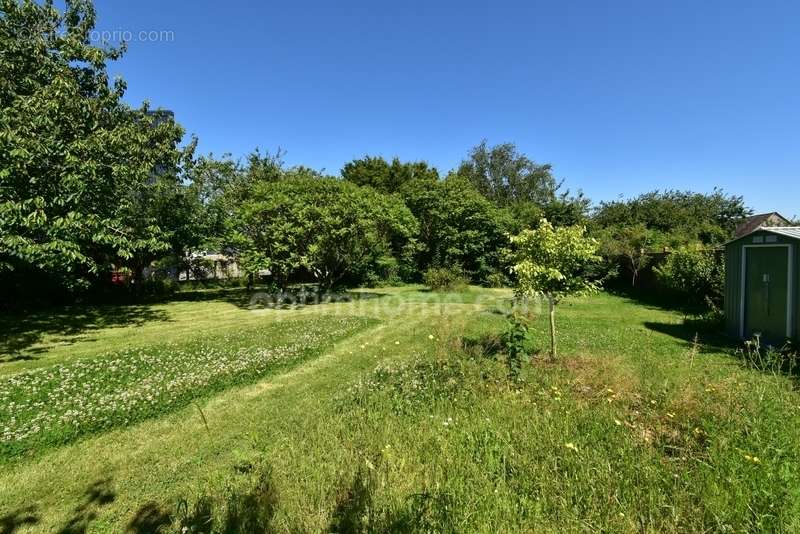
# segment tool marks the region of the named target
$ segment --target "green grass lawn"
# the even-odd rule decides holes
[[[378,297],[289,309],[249,309],[247,295],[231,292],[149,306],[70,309],[2,320],[8,334],[0,347],[0,435],[5,439],[0,466],[0,532],[82,532],[423,531],[786,531],[800,531],[800,397],[791,378],[745,366],[721,338],[699,335],[678,314],[606,294],[566,302],[558,311],[562,359],[553,364],[540,357],[525,365],[519,382],[511,381],[497,342],[510,296],[506,290],[475,290],[442,296],[411,287],[369,290]],[[545,349],[547,321],[536,318],[529,336],[532,350]],[[31,429],[37,430],[18,440],[18,428]]]

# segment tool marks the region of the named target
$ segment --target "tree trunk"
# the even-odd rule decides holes
[[[557,342],[556,337],[555,314],[555,302],[553,297],[548,297],[549,305],[550,336],[551,340],[551,355],[550,353],[551,360],[555,361],[557,357]]]

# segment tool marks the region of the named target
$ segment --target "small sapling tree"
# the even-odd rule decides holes
[[[585,228],[578,226],[555,228],[544,218],[536,229],[526,230],[511,238],[514,249],[514,260],[512,269],[516,276],[516,293],[521,297],[538,295],[546,298],[549,305],[549,313],[551,348],[550,355],[553,360],[557,357],[555,310],[558,303],[565,297],[590,293],[599,290],[599,282],[591,278],[590,269],[599,262],[600,258],[597,254],[599,243],[594,239],[586,236]]]

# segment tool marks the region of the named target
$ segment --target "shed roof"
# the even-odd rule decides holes
[[[800,239],[800,227],[765,227],[760,229],[762,230],[770,232],[797,239]]]
[[[784,227],[761,227],[754,230],[745,235],[739,236],[728,242],[726,245],[736,242],[757,232],[767,232],[795,239],[800,240],[800,227],[782,226]]]

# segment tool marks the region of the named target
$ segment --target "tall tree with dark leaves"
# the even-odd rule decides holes
[[[469,180],[479,192],[497,204],[506,207],[519,202],[530,202],[538,206],[544,206],[555,198],[558,184],[552,173],[552,167],[548,164],[538,164],[517,150],[514,144],[506,143],[489,147],[485,140],[471,150],[468,160],[463,161],[457,171],[460,176]]]
[[[380,192],[389,193],[399,192],[404,185],[413,180],[437,181],[439,177],[438,170],[423,161],[409,162],[402,162],[397,156],[392,160],[391,164],[381,157],[366,156],[345,164],[341,172],[343,179],[359,185],[372,187]]]
[[[169,249],[168,235],[151,212],[141,210],[142,199],[149,197],[168,180],[175,184],[184,154],[178,147],[184,131],[172,120],[155,120],[146,107],[134,110],[121,101],[127,85],[120,78],[110,83],[105,64],[120,57],[125,49],[93,46],[89,38],[96,21],[95,9],[89,0],[68,0],[62,13],[50,0],[40,3],[30,0],[0,0],[0,189],[0,269],[17,284],[33,279],[40,285],[43,278],[56,282],[58,287],[73,289],[83,288],[110,266]]]
[[[574,197],[569,191],[559,191],[562,184],[555,179],[550,165],[537,163],[519,151],[513,143],[506,143],[490,147],[485,140],[471,150],[468,159],[462,162],[457,171],[458,176],[469,181],[483,195],[499,207],[508,210],[514,221],[517,230],[536,227],[543,216],[556,226],[569,226],[585,223],[591,202],[580,192]]]
[[[508,244],[506,234],[512,227],[506,211],[499,209],[482,196],[469,182],[452,173],[445,180],[434,182],[423,180],[413,180],[403,187],[402,196],[406,204],[419,222],[419,239],[421,247],[417,255],[417,271],[422,272],[431,267],[459,267],[474,281],[482,282],[487,280],[489,276],[503,269],[502,249]]]

